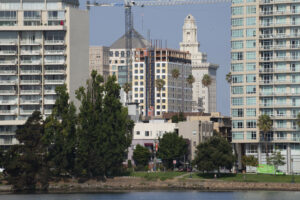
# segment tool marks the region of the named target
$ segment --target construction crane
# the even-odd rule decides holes
[[[124,7],[125,11],[125,38],[126,60],[127,69],[128,67],[130,73],[131,67],[131,58],[133,30],[133,20],[131,8],[134,7],[157,6],[168,6],[183,5],[204,4],[211,4],[220,3],[231,2],[231,0],[170,0],[142,1],[124,0],[124,2],[114,2],[116,3],[108,2],[96,2],[98,1],[91,2],[88,0],[86,2],[86,6],[88,10],[92,7]],[[128,82],[130,82],[131,76],[129,72],[128,74]]]

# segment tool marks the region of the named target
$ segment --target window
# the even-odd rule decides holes
[[[257,153],[257,145],[255,144],[250,144],[246,146],[249,148],[246,148],[247,153]]]
[[[242,26],[243,26],[244,22],[243,24],[243,18],[234,18],[231,20],[231,24],[233,27]]]
[[[234,49],[242,49],[243,47],[243,41],[232,41],[231,44],[231,48]]]
[[[249,71],[255,71],[256,69],[256,64],[254,63],[246,63],[246,70]]]
[[[243,98],[232,98],[232,105],[234,106],[238,106],[243,105]]]
[[[254,74],[247,74],[246,77],[246,82],[249,83],[255,83],[256,81],[256,75]]]
[[[232,75],[232,83],[242,83],[243,81],[243,75]]]
[[[256,86],[246,86],[246,93],[249,94],[255,94],[256,92]]]
[[[136,131],[136,135],[140,135],[140,131]]]
[[[145,131],[145,136],[150,136],[150,135],[149,131]]]
[[[255,60],[256,58],[256,52],[246,52],[246,59],[249,60]]]
[[[232,120],[232,128],[243,128],[244,126],[243,125],[243,121],[241,120]]]
[[[232,30],[231,33],[231,37],[234,38],[239,38],[243,37],[243,29],[234,29],[236,30]]]
[[[249,37],[255,37],[256,35],[256,29],[246,29],[246,36]]]
[[[256,120],[247,120],[246,123],[246,127],[249,128],[256,128]]]
[[[256,14],[256,6],[247,6],[246,9],[246,13],[249,14]]]
[[[246,48],[255,48],[256,46],[256,41],[254,40],[247,40],[246,43]]]
[[[232,117],[243,117],[244,116],[243,113],[243,109],[232,109]]]
[[[242,132],[232,132],[232,139],[235,140],[243,140],[244,138],[244,133]]]
[[[237,64],[232,64],[231,67],[231,71],[234,72],[242,72],[243,70],[243,64],[241,63],[235,63]]]
[[[231,59],[234,60],[243,60],[243,52],[233,52],[231,55]]]
[[[251,26],[256,24],[256,18],[254,17],[247,17],[246,20],[246,24],[247,26]]]
[[[232,94],[243,94],[243,86],[233,86],[232,89]]]
[[[256,115],[256,109],[254,108],[249,108],[251,109],[246,109],[246,116],[249,117],[255,117]]]
[[[243,15],[243,6],[239,6],[237,7],[232,7],[231,12],[232,10],[232,15]]]
[[[250,140],[256,140],[256,131],[248,131],[247,134],[247,139]]]

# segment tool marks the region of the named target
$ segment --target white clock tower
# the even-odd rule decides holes
[[[195,81],[193,84],[193,111],[198,112],[198,111],[207,112],[216,112],[216,76],[218,65],[207,62],[207,57],[206,53],[200,52],[200,44],[197,38],[197,27],[195,19],[190,13],[184,20],[183,31],[183,39],[179,46],[181,51],[189,52],[191,55],[192,71]],[[207,73],[212,79],[212,84],[208,88],[202,86],[202,77]]]

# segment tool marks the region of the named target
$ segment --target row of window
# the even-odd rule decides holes
[[[232,0],[232,4],[240,4],[244,2],[248,3],[252,3],[257,1],[255,0]]]
[[[242,6],[235,6],[237,7],[232,7],[231,10],[232,15],[243,15],[244,13],[244,7]],[[256,6],[254,5],[249,5],[251,6],[246,6],[246,14],[256,14]]]
[[[239,129],[244,128],[244,121],[242,120],[232,120],[232,128],[235,129]],[[246,120],[245,127],[246,128],[256,128],[257,125],[256,120]]]
[[[241,41],[232,41],[231,44],[231,48],[234,49],[243,49],[244,47],[244,41],[240,40]],[[246,45],[246,48],[255,48],[256,46],[256,40],[247,40],[245,41]]]
[[[242,86],[232,86],[231,88],[232,94],[244,94],[244,87]],[[250,85],[251,86],[246,86],[246,94],[256,94],[256,86]]]
[[[243,79],[244,75],[232,75],[232,83],[243,83],[244,81]],[[246,82],[249,83],[255,83],[256,81],[256,75],[254,74],[248,74],[244,77],[246,77]]]
[[[231,60],[234,61],[240,60],[244,60],[244,52],[232,52],[231,55]],[[250,51],[245,53],[246,55],[246,60],[256,60],[256,52],[254,51]]]

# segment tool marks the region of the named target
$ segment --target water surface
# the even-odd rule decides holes
[[[22,194],[18,195],[0,195],[0,200],[300,200],[300,192],[274,192],[262,191],[240,192],[199,192],[195,191],[181,192],[175,191],[177,192],[168,191],[170,192],[139,192],[117,193],[111,193],[89,194],[46,194],[26,195]]]

